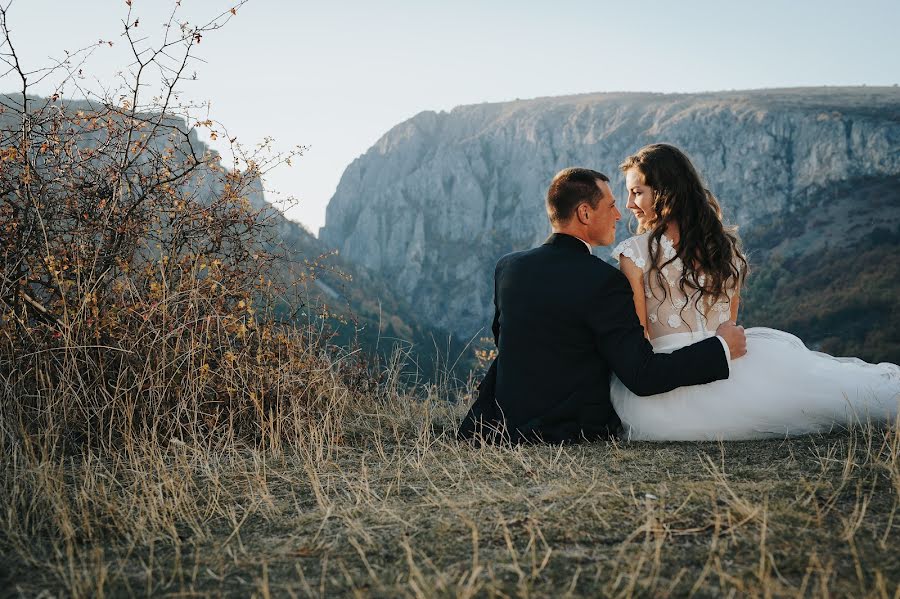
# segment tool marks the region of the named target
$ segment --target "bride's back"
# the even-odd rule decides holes
[[[730,318],[732,299],[735,293],[735,288],[727,289],[724,297],[713,299],[686,285],[683,292],[680,284],[684,274],[684,265],[678,257],[674,243],[664,234],[659,241],[657,269],[651,269],[650,231],[622,241],[613,251],[613,257],[621,260],[620,255],[629,258],[642,272],[647,318],[646,322],[650,339],[677,333],[690,333],[704,337]],[[704,285],[704,274],[697,277],[700,285]]]

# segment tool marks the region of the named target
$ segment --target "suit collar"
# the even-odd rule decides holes
[[[587,254],[591,253],[585,242],[578,238],[564,233],[552,233],[543,244],[545,245],[550,245],[559,248],[576,251]]]

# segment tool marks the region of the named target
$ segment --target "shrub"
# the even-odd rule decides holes
[[[129,11],[124,30],[138,65],[126,93],[81,101],[65,100],[60,92],[44,99],[29,95],[29,74],[15,67],[23,92],[0,98],[0,351],[1,422],[6,441],[17,442],[24,432],[37,432],[67,446],[114,446],[136,436],[162,442],[187,439],[207,444],[234,441],[278,443],[286,431],[328,409],[331,367],[324,330],[281,323],[275,315],[284,286],[273,273],[279,257],[268,217],[272,214],[260,196],[260,172],[297,154],[246,153],[232,141],[234,168],[223,168],[220,157],[199,142],[194,127],[216,127],[212,120],[191,122],[189,107],[172,105],[181,76],[203,34],[224,25],[231,12],[201,28],[177,26],[172,15],[159,48],[143,48],[131,35],[136,23]],[[142,96],[150,66],[160,66],[162,91],[146,104]],[[18,65],[7,25],[7,8],[0,8],[4,51],[11,64]]]

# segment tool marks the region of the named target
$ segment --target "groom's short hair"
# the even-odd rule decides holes
[[[596,181],[609,182],[609,178],[604,174],[597,171],[585,168],[574,167],[564,169],[555,175],[548,190],[546,199],[548,215],[551,223],[564,223],[571,219],[577,206],[583,202],[587,202],[595,209],[603,194]]]

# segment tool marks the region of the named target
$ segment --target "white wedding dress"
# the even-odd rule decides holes
[[[753,327],[746,330],[747,354],[731,362],[729,379],[646,397],[636,396],[613,375],[611,383],[611,400],[621,420],[625,437],[634,440],[741,440],[771,438],[825,432],[859,423],[896,423],[900,398],[900,367],[890,363],[870,364],[856,358],[840,358],[807,349],[797,336],[771,328]],[[642,270],[650,340],[656,352],[670,352],[713,335],[719,324],[730,318],[729,301],[696,305],[692,297],[685,297],[677,285],[682,275],[682,263],[677,259],[662,271],[667,293],[665,300],[655,276],[649,277],[649,233],[626,239],[613,250],[613,257],[627,256]],[[661,240],[662,263],[675,256],[674,244],[664,236]]]

